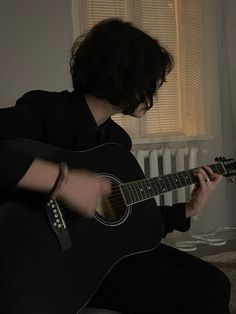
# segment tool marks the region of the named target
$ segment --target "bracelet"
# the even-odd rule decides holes
[[[66,182],[68,174],[68,165],[66,163],[62,162],[59,165],[59,172],[55,182],[52,188],[49,193],[50,197],[55,197],[58,191],[65,182]]]

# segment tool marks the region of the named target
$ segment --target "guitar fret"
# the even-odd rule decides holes
[[[156,195],[155,186],[153,180],[153,178],[149,178],[148,183],[150,187],[149,191],[152,197]]]
[[[145,199],[147,199],[149,195],[149,190],[148,192],[147,185],[146,186],[145,181],[142,181],[141,184],[145,195]]]
[[[129,191],[127,184],[124,184],[120,186],[121,190],[123,193],[124,198],[127,204],[131,204],[132,203],[132,199],[130,194]]]
[[[144,195],[143,194],[143,190],[139,183],[139,181],[137,181],[135,185],[136,186],[136,190],[138,197],[139,200],[142,200]]]
[[[163,190],[161,185],[157,177],[155,181],[156,182],[156,186],[159,193],[159,194],[163,194]]]
[[[147,185],[145,181],[142,181],[142,187],[145,193],[145,199],[147,199],[150,195]]]
[[[218,164],[210,165],[210,166],[213,171],[218,174],[223,174],[225,173],[225,169],[223,165],[220,163],[216,163]]]
[[[140,194],[140,193],[137,182],[133,182],[133,187],[135,192],[136,198],[137,200],[141,199]]]
[[[191,182],[191,184],[193,184],[197,182],[197,179],[194,175],[194,171],[193,170],[189,170],[188,172]]]
[[[176,185],[177,188],[181,188],[182,186],[182,184],[178,174],[174,174],[173,178],[174,176],[174,181]]]
[[[157,185],[155,181],[155,178],[151,178],[150,180],[152,187],[153,190],[155,194],[153,195],[157,195],[160,194],[160,190],[159,192]]]
[[[188,171],[184,171],[185,181],[186,179],[186,185],[190,185],[192,182],[189,176],[189,175]]]
[[[173,191],[174,190],[177,188],[176,180],[175,182],[174,177],[173,175],[169,175],[169,180]]]
[[[180,183],[181,183],[181,187],[182,187],[186,185],[186,182],[185,177],[183,172],[182,171],[179,175]]]
[[[168,191],[168,190],[163,179],[163,176],[160,176],[159,179],[159,183],[161,187],[162,194]],[[162,183],[164,187],[162,189]]]
[[[187,177],[186,172],[185,170],[182,174],[182,176],[184,180],[184,185],[187,185],[188,183],[188,175]]]
[[[147,180],[144,180],[144,182],[146,186],[147,195],[148,197],[152,197],[151,191],[151,187],[150,184],[147,184]]]
[[[217,163],[216,165],[212,165],[211,168],[214,172],[219,173],[219,168],[218,170]]]
[[[147,197],[145,190],[143,187],[142,183],[139,181],[138,182],[139,190],[141,194],[143,199],[146,199]]]
[[[135,181],[132,185],[131,183],[131,188],[133,192],[135,202],[136,201],[140,200],[139,199],[138,191],[137,190],[135,185]]]
[[[132,202],[136,202],[137,200],[135,195],[135,191],[134,191],[131,183],[128,183],[128,187],[130,191]]]
[[[168,190],[169,191],[173,190],[172,185],[171,185],[169,177],[171,175],[165,175],[164,178],[164,180]]]

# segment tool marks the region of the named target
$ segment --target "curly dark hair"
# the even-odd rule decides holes
[[[70,71],[72,76],[73,86],[74,90],[79,90],[84,93],[92,95],[101,99],[106,99],[113,105],[122,108],[124,114],[131,114],[141,102],[146,104],[146,110],[150,109],[153,104],[153,97],[158,88],[166,81],[166,75],[172,70],[174,63],[172,55],[164,48],[159,44],[158,40],[154,39],[147,34],[130,23],[117,18],[112,18],[101,21],[97,24],[85,35],[78,37],[73,46],[70,63]]]

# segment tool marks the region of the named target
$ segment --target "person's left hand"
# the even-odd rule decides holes
[[[186,217],[191,217],[199,213],[205,205],[208,199],[217,186],[221,181],[223,177],[223,176],[214,173],[210,167],[204,166],[204,167],[197,169],[194,173],[195,176],[198,177],[198,182],[196,183],[192,192],[190,201],[186,204]]]

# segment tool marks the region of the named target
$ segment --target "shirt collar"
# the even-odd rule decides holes
[[[74,91],[69,94],[71,99],[70,102],[72,113],[72,123],[73,123],[72,127],[75,131],[81,133],[88,132],[96,132],[100,131],[100,132],[104,133],[109,124],[110,124],[111,118],[105,121],[102,125],[98,127],[94,118],[89,108],[85,98],[84,94],[78,91]]]

